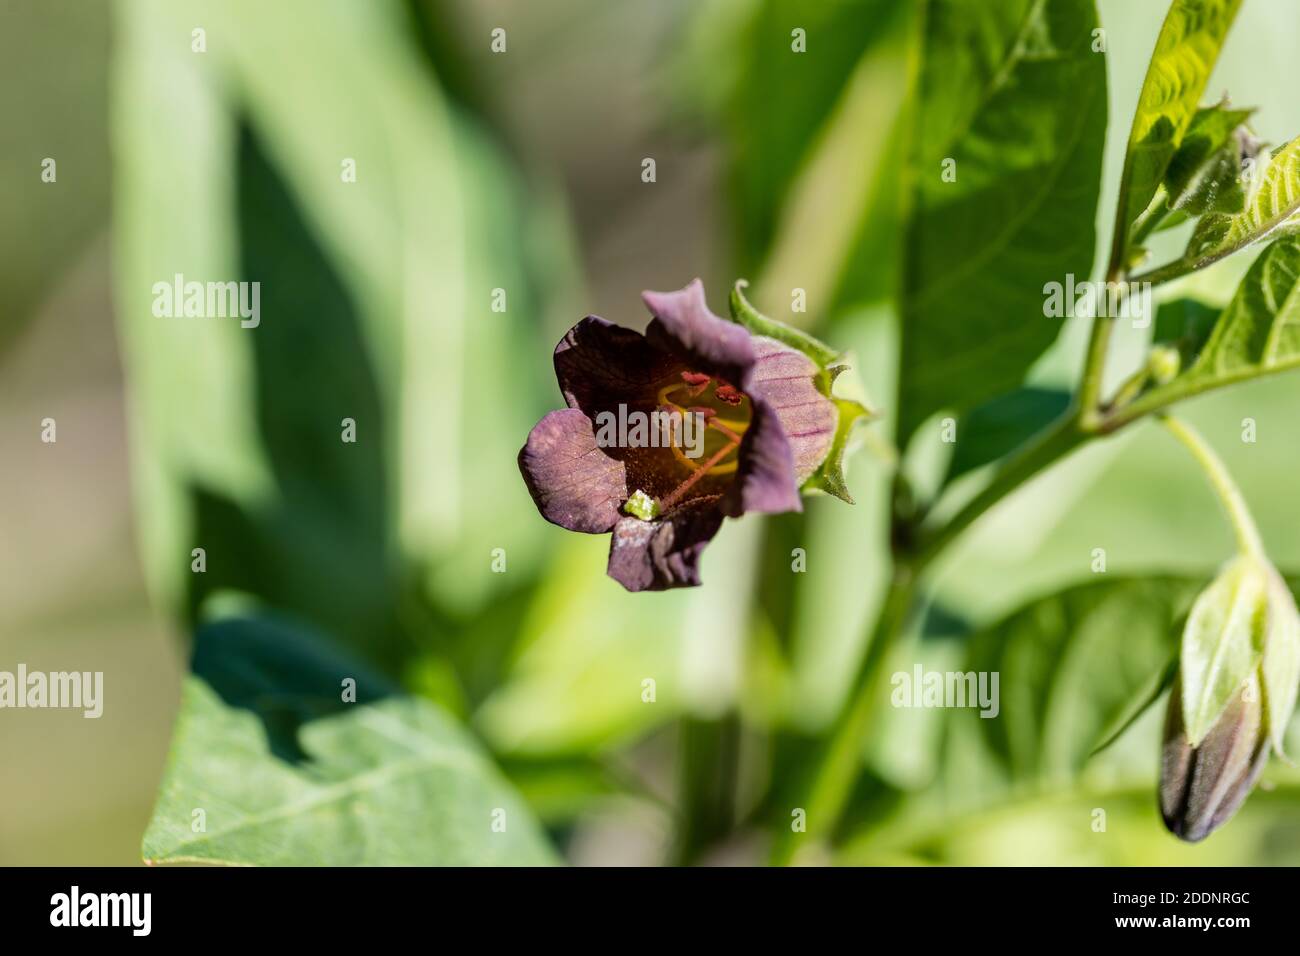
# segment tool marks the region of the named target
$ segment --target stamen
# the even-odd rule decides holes
[[[660,500],[661,511],[666,511],[670,508],[714,466],[718,464],[723,458],[738,446],[738,442],[730,441],[707,460],[675,489],[666,496]]]
[[[712,380],[710,376],[704,373],[689,371],[682,371],[681,376],[688,386],[687,390],[690,397],[695,397],[705,391]]]
[[[715,397],[724,403],[733,406],[738,406],[741,402],[744,396],[740,391],[730,384],[724,384],[718,386],[715,391]]]

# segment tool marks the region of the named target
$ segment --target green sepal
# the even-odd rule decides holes
[[[826,457],[818,468],[805,482],[801,490],[822,491],[832,495],[849,504],[855,503],[848,490],[843,474],[844,460],[853,425],[860,420],[869,420],[874,414],[867,407],[854,400],[830,397],[838,412],[837,424],[831,447]]]
[[[825,370],[843,354],[838,352],[808,333],[770,318],[757,311],[745,298],[742,290],[748,286],[747,280],[736,280],[729,298],[730,311],[732,320],[752,333],[773,339],[808,356],[819,368]]]

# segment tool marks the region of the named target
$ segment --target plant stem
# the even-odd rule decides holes
[[[1262,557],[1264,553],[1261,537],[1244,499],[1223,462],[1199,434],[1190,425],[1168,414],[1158,416],[1166,427],[1192,454],[1201,466],[1228,514],[1236,536],[1240,552],[1244,555]]]
[[[862,761],[862,744],[872,717],[884,695],[885,666],[903,631],[915,596],[916,576],[908,562],[895,563],[892,582],[856,675],[851,685],[845,707],[841,710],[818,762],[803,804],[810,833],[819,834],[817,842],[829,844],[856,781]],[[774,864],[787,865],[793,861],[804,837],[798,834],[784,834],[778,840],[773,859]]]

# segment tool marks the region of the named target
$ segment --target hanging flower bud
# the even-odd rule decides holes
[[[1295,705],[1300,669],[1300,621],[1294,600],[1278,572],[1257,554],[1243,554],[1230,561],[1194,604],[1183,633],[1179,674],[1170,697],[1161,760],[1159,799],[1163,820],[1172,833],[1189,842],[1199,841],[1230,819],[1251,791],[1264,767],[1271,747],[1281,755],[1283,733]]]

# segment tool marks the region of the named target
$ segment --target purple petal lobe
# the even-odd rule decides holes
[[[697,278],[684,288],[674,292],[643,291],[642,299],[656,320],[647,328],[646,337],[652,344],[667,351],[674,351],[688,358],[692,363],[721,376],[734,384],[740,383],[755,360],[751,337],[743,327],[719,318],[708,309],[701,280]]]
[[[541,514],[549,521],[569,530],[590,533],[602,533],[610,530],[619,519],[619,508],[626,495],[625,467],[622,462],[609,457],[597,444],[592,423],[581,410],[562,409],[547,413],[531,431],[518,459],[525,482]]]
[[[613,529],[607,573],[629,591],[658,590],[699,585],[698,559],[704,548],[720,528],[723,517],[713,502],[682,505],[665,518],[647,521],[628,516],[621,517]]]
[[[817,389],[813,379],[819,369],[807,356],[770,338],[754,337],[753,344],[756,360],[743,387],[752,396],[764,399],[777,415],[792,449],[796,484],[801,485],[820,465],[830,450],[837,423],[837,412],[832,402]]]
[[[729,516],[736,517],[746,513],[779,513],[802,510],[792,449],[776,411],[763,399],[751,394],[752,418],[739,450],[739,464],[734,482],[727,488],[722,501],[722,511]]]
[[[617,406],[618,402],[635,403],[640,396],[653,394],[655,384],[672,373],[674,363],[671,358],[649,344],[642,334],[613,324],[595,316],[588,316],[571,328],[555,348],[554,363],[557,379],[569,408],[580,408],[593,418],[596,410]]]

